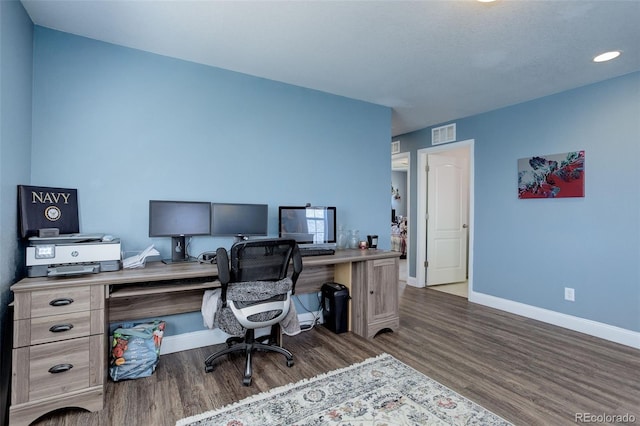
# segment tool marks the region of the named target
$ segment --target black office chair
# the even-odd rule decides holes
[[[245,352],[246,356],[243,385],[250,386],[252,378],[252,353],[258,350],[278,352],[286,356],[288,368],[294,364],[292,353],[278,345],[280,329],[278,324],[288,314],[297,279],[302,269],[302,261],[296,241],[292,239],[262,239],[237,242],[230,250],[230,268],[227,252],[224,248],[219,248],[216,253],[219,279],[222,286],[221,295],[214,321],[218,327],[232,336],[227,341],[227,348],[210,355],[205,361],[205,372],[213,372],[215,359],[227,354],[237,352]],[[271,334],[263,338],[255,339],[255,329],[271,326]],[[287,276],[290,263],[294,264],[291,277]],[[232,337],[239,335],[243,337]]]

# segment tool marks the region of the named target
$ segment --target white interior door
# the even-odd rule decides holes
[[[427,182],[427,251],[426,286],[465,281],[467,276],[467,243],[468,221],[468,158],[451,155],[447,153],[428,155]]]

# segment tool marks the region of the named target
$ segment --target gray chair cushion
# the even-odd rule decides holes
[[[233,303],[233,301],[249,302],[266,300],[277,295],[285,294],[292,289],[293,284],[291,278],[288,277],[275,282],[261,281],[230,283],[227,289],[227,303]],[[226,333],[233,336],[241,336],[245,334],[245,328],[240,325],[232,311],[228,306],[222,306],[223,302],[219,299],[213,323]],[[250,320],[257,321],[266,321],[276,317],[282,311],[269,311],[251,316]]]

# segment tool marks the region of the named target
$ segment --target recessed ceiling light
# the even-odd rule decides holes
[[[617,58],[622,53],[619,51],[609,51],[596,56],[593,60],[595,62],[604,62]]]

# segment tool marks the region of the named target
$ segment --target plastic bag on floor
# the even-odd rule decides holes
[[[162,338],[166,322],[159,320],[146,323],[123,323],[113,333],[111,340],[111,350],[109,368],[109,374],[113,381],[126,380],[150,376],[154,372],[159,361],[159,356]]]

